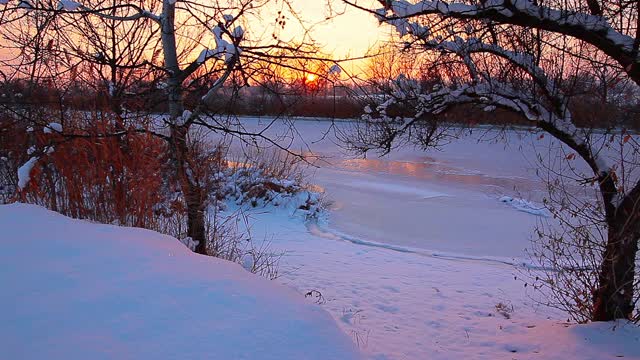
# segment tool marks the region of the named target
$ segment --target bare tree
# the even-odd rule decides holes
[[[97,90],[116,116],[119,125],[113,133],[91,134],[62,127],[54,129],[65,141],[74,138],[124,136],[131,132],[146,132],[166,141],[173,171],[178,182],[187,208],[188,236],[199,243],[195,251],[207,254],[205,219],[204,214],[208,195],[201,179],[196,178],[197,159],[189,145],[189,131],[194,125],[251,140],[262,138],[274,146],[280,146],[260,132],[248,132],[239,124],[214,115],[212,104],[225,84],[244,85],[260,77],[260,70],[273,65],[296,67],[290,63],[300,56],[321,60],[311,43],[290,44],[280,41],[276,35],[266,40],[262,38],[262,29],[249,36],[250,26],[261,22],[264,10],[271,6],[289,8],[284,0],[237,0],[208,2],[167,0],[160,2],[109,0],[88,0],[82,3],[71,0],[10,0],[0,2],[0,24],[3,28],[4,47],[22,61],[7,59],[3,64],[12,70],[15,78],[26,78],[25,71],[31,66],[31,78],[42,79],[35,72],[45,72],[51,82],[77,82],[79,78]],[[155,116],[156,123],[143,127],[126,125],[127,116],[147,115],[158,109],[166,109],[166,116]],[[125,100],[159,92],[157,104],[146,104],[125,114],[127,105]],[[29,122],[48,126],[44,116],[29,117]],[[42,154],[34,153],[23,170],[27,172]],[[59,66],[51,67],[41,60],[46,57],[56,60]],[[58,116],[63,120],[66,112],[60,109]],[[284,26],[284,22],[277,21],[275,26]]]
[[[568,165],[573,171],[573,179],[586,186],[595,186],[599,198],[590,206],[602,209],[600,221],[606,233],[602,251],[598,256],[597,280],[591,295],[590,320],[605,321],[620,318],[632,319],[637,299],[635,276],[636,257],[640,235],[640,184],[635,159],[638,150],[632,135],[617,133],[613,137],[597,136],[593,128],[577,127],[580,121],[572,115],[572,101],[576,94],[576,73],[583,68],[599,68],[608,73],[602,80],[622,77],[640,86],[640,3],[636,1],[602,2],[595,0],[565,2],[559,1],[503,0],[456,2],[432,1],[381,1],[383,8],[369,9],[346,0],[348,4],[370,12],[381,21],[395,27],[408,49],[439,54],[433,65],[442,76],[441,84],[427,88],[406,77],[399,78],[393,85],[392,98],[375,107],[366,109],[366,125],[358,128],[351,146],[360,151],[379,149],[388,152],[399,143],[410,141],[429,148],[448,135],[442,127],[442,114],[456,107],[473,105],[487,112],[500,108],[513,112],[561,142],[569,152],[561,159],[567,163],[579,157],[587,171],[575,170],[576,166]],[[621,156],[613,157],[607,151],[613,143],[622,146]],[[394,107],[408,107],[413,110],[409,116],[400,116],[393,111]],[[568,209],[559,207],[557,213],[569,218]],[[598,217],[597,209],[589,214]]]

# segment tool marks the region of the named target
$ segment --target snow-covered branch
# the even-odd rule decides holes
[[[429,27],[419,26],[407,20],[425,15],[435,15],[452,19],[493,21],[499,24],[506,24],[540,29],[570,36],[595,46],[620,64],[636,83],[640,85],[640,56],[638,52],[638,41],[631,36],[625,34],[615,29],[604,16],[552,8],[538,5],[534,0],[488,0],[475,4],[460,2],[447,2],[439,0],[424,0],[414,3],[404,0],[386,0],[384,8],[374,11],[379,20],[394,25],[401,33],[408,33],[418,36],[430,31]],[[343,0],[348,4],[362,8],[358,5],[347,0]]]
[[[424,91],[416,83],[402,76],[393,82],[391,97],[373,108],[369,107],[365,109],[366,129],[359,129],[360,135],[351,140],[351,145],[362,150],[374,148],[381,148],[388,152],[392,147],[394,142],[399,142],[404,137],[416,136],[421,128],[427,129],[424,133],[431,138],[417,140],[424,146],[434,146],[430,141],[446,138],[436,129],[443,125],[437,116],[461,105],[476,105],[489,112],[499,108],[505,109],[521,115],[527,120],[549,133],[573,150],[586,162],[601,185],[609,187],[611,183],[610,173],[615,170],[602,156],[592,151],[589,145],[589,133],[575,126],[568,110],[560,113],[546,101],[535,93],[526,91],[495,79],[458,86],[436,86],[430,91]],[[412,108],[412,115],[405,117],[390,115],[397,108],[405,109]],[[610,205],[613,200],[613,192],[605,201]]]
[[[476,77],[481,76],[472,58],[471,54],[481,53],[490,54],[506,60],[529,75],[532,79],[544,92],[546,97],[555,108],[555,113],[562,115],[566,122],[571,123],[571,115],[566,106],[567,102],[561,90],[553,80],[549,78],[545,71],[535,63],[534,57],[527,53],[509,50],[505,49],[498,45],[485,43],[476,38],[472,38],[465,40],[457,36],[453,41],[438,41],[431,39],[425,39],[425,48],[454,54],[461,58],[469,70],[474,82],[480,80]],[[485,76],[485,80],[490,80],[490,77]]]
[[[481,104],[488,110],[499,107],[518,113],[528,120],[551,129],[560,136],[562,141],[571,147],[581,147],[586,158],[592,158],[592,154],[585,152],[583,141],[588,136],[574,125],[571,113],[567,107],[567,101],[560,88],[535,61],[531,54],[506,49],[497,44],[488,44],[474,37],[466,39],[454,35],[453,41],[443,41],[437,37],[433,38],[428,30],[420,24],[399,18],[391,20],[401,36],[411,35],[422,41],[426,49],[452,54],[460,58],[467,67],[472,79],[470,83],[457,88],[444,87],[431,92],[422,93],[414,88],[409,89],[405,78],[396,80],[392,98],[378,107],[378,112],[386,117],[386,108],[396,99],[405,100],[409,98],[415,99],[415,118],[428,114],[438,114],[455,105],[468,104]],[[489,73],[480,71],[472,55],[481,53],[503,58],[529,76],[541,90],[542,94],[534,89],[515,88],[508,84],[497,80]],[[593,158],[590,164],[595,174],[609,171],[609,167],[603,160]],[[411,9],[401,8],[400,15],[412,14]],[[404,132],[411,122],[403,124]]]
[[[223,17],[227,25],[220,22],[210,31],[213,33],[216,47],[213,49],[206,49],[202,50],[198,58],[194,61],[186,68],[180,72],[179,81],[182,81],[192,74],[206,62],[209,58],[224,58],[225,67],[222,75],[209,88],[205,94],[201,97],[200,102],[193,112],[185,111],[180,117],[177,122],[181,125],[188,125],[194,122],[200,115],[203,109],[212,99],[234,70],[241,54],[242,50],[239,45],[244,35],[244,29],[240,26],[236,26],[231,32],[226,28],[235,18],[231,15],[226,14]],[[231,43],[223,38],[225,34],[231,39]]]
[[[0,5],[9,5],[11,1],[17,2],[15,9],[31,10],[43,12],[57,13],[84,14],[97,16],[104,19],[119,21],[132,21],[145,18],[160,23],[161,17],[135,4],[129,3],[97,8],[92,8],[74,0],[59,0],[56,7],[42,6],[42,4],[25,0],[16,1],[16,0],[2,0]],[[115,11],[126,12],[126,14],[120,15],[113,15]]]
[[[227,30],[227,28],[223,23],[219,23],[210,31],[214,34],[215,48],[211,49],[203,49],[200,53],[196,60],[192,62],[189,66],[182,71],[182,78],[185,79],[193,73],[203,64],[208,60],[212,58],[224,58],[225,64],[233,64],[242,52],[242,48],[238,45],[242,40],[245,32],[241,26],[237,26],[231,31]],[[231,40],[231,42],[224,39],[223,35],[227,35]],[[223,15],[227,19],[234,18],[230,15]]]
[[[406,78],[396,80],[390,97],[373,111],[369,108],[364,117],[370,126],[377,127],[376,135],[386,139],[376,141],[388,149],[391,141],[411,132],[417,126],[433,126],[438,121],[435,116],[457,106],[466,104],[481,105],[487,112],[499,107],[516,113],[543,129],[574,150],[585,160],[597,178],[604,181],[613,170],[612,166],[590,149],[588,132],[577,127],[568,108],[568,100],[561,88],[538,63],[530,53],[503,48],[495,38],[493,43],[487,43],[478,38],[478,32],[469,23],[465,29],[466,39],[453,34],[449,40],[442,40],[440,31],[434,31],[428,26],[430,18],[419,18],[423,15],[434,15],[444,19],[469,19],[494,21],[498,23],[519,25],[526,18],[528,22],[537,21],[534,26],[543,29],[558,27],[564,28],[557,33],[572,34],[578,29],[591,34],[591,39],[604,38],[620,52],[626,52],[630,57],[634,47],[632,37],[615,32],[603,17],[558,10],[538,6],[527,0],[486,0],[477,5],[439,1],[421,1],[414,4],[401,0],[397,1],[384,1],[385,8],[374,11],[379,20],[395,27],[401,37],[410,36],[417,40],[408,45],[415,47],[419,42],[426,50],[455,55],[467,68],[471,78],[466,84],[458,85],[444,83],[429,91],[407,86],[408,82]],[[505,60],[519,70],[531,84],[525,85],[521,77],[507,73],[497,76],[491,68],[482,67],[476,54],[481,54]],[[412,109],[408,118],[389,116],[389,109]],[[616,189],[608,184],[608,193],[615,193]]]

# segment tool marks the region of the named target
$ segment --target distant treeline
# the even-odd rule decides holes
[[[238,88],[225,88],[215,100],[208,104],[209,112],[223,114],[257,116],[285,116],[318,117],[344,119],[362,117],[364,106],[369,105],[373,108],[385,95],[364,95],[343,86],[337,91],[326,91],[313,93],[293,91],[282,91],[278,93],[270,89],[258,87],[240,87]],[[0,105],[7,107],[16,106],[45,106],[83,110],[112,109],[116,106],[131,112],[142,112],[164,113],[168,111],[164,89],[151,86],[136,86],[139,91],[114,96],[108,93],[108,88],[100,89],[81,87],[71,87],[61,90],[53,86],[34,86],[25,82],[15,81],[6,83],[0,88]],[[577,124],[581,127],[606,129],[617,128],[640,131],[640,103],[616,104],[607,103],[595,97],[585,95],[572,97],[569,107]],[[488,112],[477,106],[461,105],[439,115],[443,122],[476,125],[488,124],[497,125],[533,125],[529,121],[516,114],[499,108]],[[187,108],[195,106],[198,98],[204,94],[205,85],[202,94],[195,92],[189,94],[186,98],[185,104]],[[406,116],[405,109],[391,108],[387,111],[394,116]]]

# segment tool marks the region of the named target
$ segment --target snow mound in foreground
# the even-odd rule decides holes
[[[359,359],[360,355],[348,337],[338,329],[336,323],[318,306],[307,303],[293,290],[246,272],[239,265],[213,258],[196,255],[175,239],[147,230],[95,224],[71,219],[36,206],[21,204],[0,206],[0,282],[3,294],[0,298],[0,347],[4,359],[236,359]]]

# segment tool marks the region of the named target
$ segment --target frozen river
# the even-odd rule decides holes
[[[536,224],[545,218],[518,209],[499,200],[505,196],[527,200],[533,208],[540,207],[545,185],[537,178],[534,167],[536,136],[525,132],[513,132],[502,134],[493,131],[477,130],[445,146],[442,151],[410,148],[399,149],[384,157],[369,153],[366,159],[347,152],[341,146],[335,135],[335,131],[346,131],[351,124],[346,122],[315,121],[298,119],[294,121],[295,133],[291,132],[289,123],[277,122],[266,133],[294,151],[313,154],[320,157],[317,168],[310,168],[308,181],[323,187],[332,204],[328,230],[353,239],[408,248],[470,256],[510,258],[522,258]],[[269,123],[267,119],[242,119],[248,129],[262,128]]]
[[[366,160],[344,152],[336,140],[334,130],[345,131],[353,123],[324,121],[296,120],[294,132],[286,122],[244,118],[241,122],[247,130],[265,129],[264,134],[293,151],[321,157],[318,168],[308,170],[307,180],[322,187],[332,203],[327,222],[309,223],[274,208],[258,209],[253,216],[252,231],[253,237],[270,239],[271,248],[284,254],[280,263],[280,281],[298,290],[301,295],[312,293],[310,300],[320,303],[368,357],[375,360],[530,359],[598,360],[619,357],[640,358],[638,338],[615,337],[607,326],[570,327],[562,322],[568,317],[560,311],[543,306],[541,294],[523,285],[540,273],[515,265],[529,260],[525,252],[537,223],[549,220],[539,208],[546,188],[536,172],[538,154],[543,159],[558,159],[562,151],[538,135],[522,131],[497,132],[477,130],[437,151],[426,152],[411,148],[400,149],[380,159],[371,153]]]

